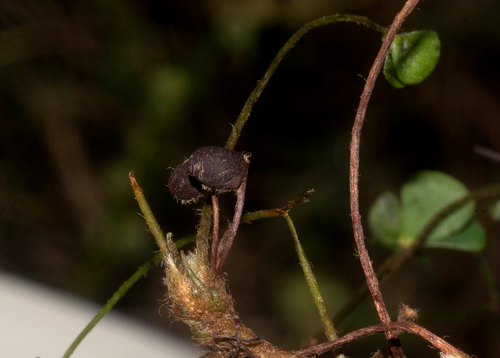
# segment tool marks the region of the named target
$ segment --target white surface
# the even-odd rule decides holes
[[[60,358],[72,342],[95,315],[101,307],[47,288],[38,284],[15,277],[4,273],[0,273],[0,358]],[[73,353],[72,358],[194,358],[203,355],[202,348],[188,342],[182,342],[130,318],[112,312],[107,314],[88,335]]]

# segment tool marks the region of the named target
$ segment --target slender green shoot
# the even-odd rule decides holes
[[[153,235],[162,254],[166,257],[168,256],[170,250],[169,249],[168,244],[162,231],[154,215],[151,210],[142,190],[137,183],[134,176],[133,172],[129,172],[129,177],[131,181],[135,196],[138,203],[146,221]]]
[[[300,242],[292,220],[287,212],[284,216],[288,224],[291,233],[294,239],[296,251],[300,261],[306,280],[308,284],[325,330],[325,334],[330,342],[331,341],[338,338],[333,322],[330,317],[326,304],[318,284],[304,250]],[[345,356],[339,348],[333,351],[336,358],[345,358]]]
[[[244,126],[250,115],[253,106],[260,96],[280,63],[286,54],[292,49],[299,39],[311,29],[337,22],[353,22],[375,30],[380,32],[384,38],[388,29],[381,26],[364,17],[360,16],[344,14],[339,14],[335,15],[327,16],[312,21],[306,24],[297,31],[292,36],[279,51],[262,78],[258,83],[248,98],[241,111],[230,135],[226,144],[226,148],[233,150]]]
[[[158,264],[162,259],[162,253],[158,252],[135,272],[130,278],[126,280],[89,323],[72,343],[63,356],[63,358],[67,358],[71,356],[74,351],[81,342],[94,327],[111,309],[139,279],[145,275],[150,269]]]

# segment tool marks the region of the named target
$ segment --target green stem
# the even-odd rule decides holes
[[[77,347],[86,336],[94,327],[111,309],[139,279],[147,273],[150,269],[158,264],[162,259],[162,254],[160,251],[150,259],[143,265],[128,279],[120,287],[89,323],[72,343],[63,356],[63,358],[69,358]]]
[[[367,18],[361,16],[338,14],[336,15],[326,16],[308,23],[303,26],[295,33],[292,36],[279,51],[262,78],[258,83],[248,98],[241,111],[226,144],[226,148],[233,150],[244,126],[250,115],[253,106],[258,99],[280,63],[289,50],[295,45],[298,40],[310,30],[317,27],[326,25],[337,22],[353,22],[375,30],[379,32],[385,37],[388,29],[378,25]]]
[[[291,233],[294,239],[296,251],[303,270],[304,274],[320,316],[322,322],[325,329],[325,334],[330,342],[331,341],[339,338],[338,336],[331,319],[323,296],[311,267],[304,250],[300,242],[292,220],[287,213],[284,216],[288,224]],[[336,358],[345,358],[345,356],[341,350],[337,349],[333,351]]]
[[[168,256],[169,252],[170,252],[167,241],[159,225],[154,216],[144,195],[142,190],[137,183],[134,176],[133,172],[129,172],[129,177],[131,181],[135,196],[138,203],[146,221],[155,239],[160,250],[165,257]]]
[[[175,241],[175,245],[177,249],[178,249],[196,240],[196,234],[191,234]]]
[[[291,200],[284,206],[280,208],[276,209],[272,209],[262,210],[256,211],[242,215],[240,222],[243,223],[271,217],[283,216],[290,210],[298,204],[307,202],[310,195],[314,193],[314,189],[310,189],[297,196]]]

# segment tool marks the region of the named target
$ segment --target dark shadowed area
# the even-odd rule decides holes
[[[202,202],[188,206],[178,204],[165,185],[172,170],[201,146],[224,146],[244,102],[284,42],[305,23],[325,15],[349,13],[368,17],[382,26],[388,26],[405,1],[246,0],[44,1],[33,0],[11,1],[0,1],[0,270],[14,273],[102,304],[157,250],[135,201],[128,174],[132,170],[163,230],[173,233],[176,240],[194,232]],[[315,29],[303,37],[285,58],[255,106],[235,150],[251,152],[245,211],[277,208],[311,187],[316,191],[308,203],[294,208],[290,213],[333,315],[365,280],[355,252],[350,216],[348,175],[350,133],[363,84],[381,43],[378,32],[352,23],[341,23]],[[492,0],[423,1],[403,25],[403,31],[434,29],[441,39],[441,58],[433,74],[419,85],[396,89],[379,76],[368,110],[361,139],[360,190],[361,214],[365,220],[371,203],[386,189],[398,193],[404,181],[419,170],[439,170],[454,176],[472,190],[500,181],[500,164],[472,152],[475,144],[500,152],[500,2]],[[470,354],[481,358],[500,355],[498,312],[492,310],[489,287],[478,263],[481,256],[488,262],[497,283],[500,279],[500,226],[487,215],[492,199],[477,202],[477,218],[487,230],[488,248],[479,255],[443,249],[424,249],[381,287],[391,316],[396,320],[399,301],[421,310],[418,323]],[[293,240],[282,217],[241,225],[225,267],[237,310],[245,324],[267,340],[288,349],[302,348],[322,327],[295,254]],[[116,309],[188,338],[190,332],[180,323],[171,324],[166,309],[159,310],[165,292],[160,265],[137,283],[118,304]],[[334,324],[342,333],[380,322],[369,299],[344,322]],[[346,346],[345,353],[352,357],[364,357],[387,346],[383,334]],[[420,338],[405,334],[401,339],[408,357],[436,356]],[[370,242],[370,230],[365,226],[370,254],[376,268],[391,252]],[[220,196],[221,220],[232,219],[235,200],[233,193]]]

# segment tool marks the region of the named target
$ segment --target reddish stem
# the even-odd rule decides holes
[[[220,247],[217,254],[217,264],[216,268],[215,273],[218,277],[222,273],[222,269],[231,247],[234,241],[240,222],[242,214],[245,197],[246,185],[247,181],[248,167],[247,168],[243,180],[240,186],[237,191],[237,199],[235,207],[235,211],[233,221],[229,226],[220,242]]]
[[[356,331],[347,334],[335,340],[304,349],[292,352],[293,353],[304,356],[318,355],[333,350],[353,341],[382,332],[389,332],[406,331],[418,335],[429,342],[440,351],[449,354],[462,358],[470,358],[470,357],[436,335],[422,327],[410,321],[396,321],[398,322],[383,323],[369,327],[365,327]]]
[[[375,273],[369,256],[365,246],[364,237],[359,209],[359,191],[358,187],[359,165],[359,151],[361,130],[365,119],[368,103],[375,84],[375,82],[382,67],[389,47],[404,20],[411,12],[417,4],[419,0],[408,0],[401,11],[397,14],[386,36],[369,73],[360,101],[352,131],[350,165],[350,184],[351,214],[357,251],[364,271],[367,283],[380,319],[384,323],[389,323],[391,320],[384,303],[380,289],[378,280]],[[390,331],[385,333],[389,343],[389,347],[390,355],[397,358],[401,358],[405,357],[401,347],[396,333]]]

